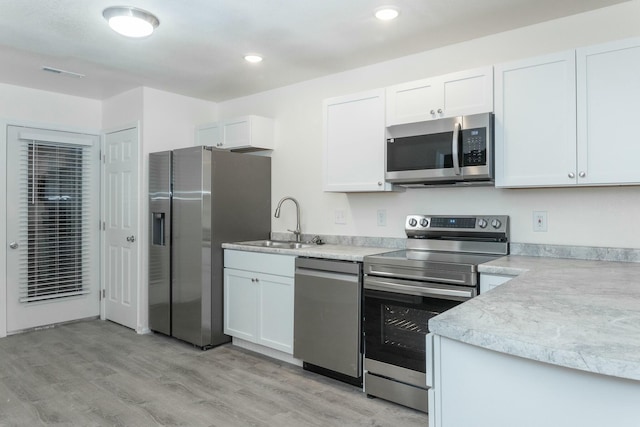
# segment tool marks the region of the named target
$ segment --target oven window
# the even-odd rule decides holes
[[[421,349],[421,345],[420,340],[424,345],[424,337],[428,332],[427,323],[429,318],[439,314],[422,310],[415,308],[403,307],[398,305],[384,304],[381,306],[382,312],[382,332],[381,340],[383,345],[388,346],[397,347],[403,349]]]
[[[425,337],[428,332],[428,320],[462,302],[428,297],[412,296],[380,291],[365,290],[365,315],[364,324],[365,346],[365,357],[382,362],[425,373],[426,356]]]
[[[414,136],[409,137],[395,138],[393,143],[387,141],[387,171],[399,171],[422,170],[453,168],[452,145],[453,132],[442,133]]]

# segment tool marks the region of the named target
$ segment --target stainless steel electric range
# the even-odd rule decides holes
[[[410,215],[406,218],[405,229],[407,237],[406,250],[364,257],[364,307],[365,373],[364,385],[367,395],[379,397],[426,412],[427,404],[425,337],[428,332],[428,320],[433,317],[476,296],[479,292],[479,274],[476,266],[509,253],[509,217],[504,215],[456,216]]]

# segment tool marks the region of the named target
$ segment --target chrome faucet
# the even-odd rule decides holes
[[[281,206],[285,200],[291,200],[295,204],[296,208],[296,230],[287,230],[294,233],[297,242],[301,242],[300,212],[299,204],[295,198],[291,197],[283,197],[278,203],[274,216],[274,217],[279,219],[280,215]]]

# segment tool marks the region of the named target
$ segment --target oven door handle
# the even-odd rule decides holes
[[[369,277],[365,277],[364,286],[365,289],[390,292],[394,292],[407,295],[430,297],[450,297],[467,298],[471,299],[474,295],[474,289],[448,289],[425,286],[417,286],[373,279]]]
[[[428,276],[421,270],[398,269],[394,269],[391,271],[386,271],[382,268],[372,265],[366,270],[366,273],[378,276],[385,276],[394,278],[397,277],[415,280],[437,282],[455,285],[463,285],[468,284],[469,281],[464,278],[460,279],[443,277],[432,277]],[[407,272],[411,272],[416,270],[420,274],[407,274]]]

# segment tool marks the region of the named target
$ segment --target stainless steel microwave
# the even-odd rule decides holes
[[[460,185],[479,184],[491,185],[494,181],[494,155],[493,114],[486,113],[390,127],[387,130],[385,180],[400,185],[418,187],[429,185],[439,185],[456,184]]]

